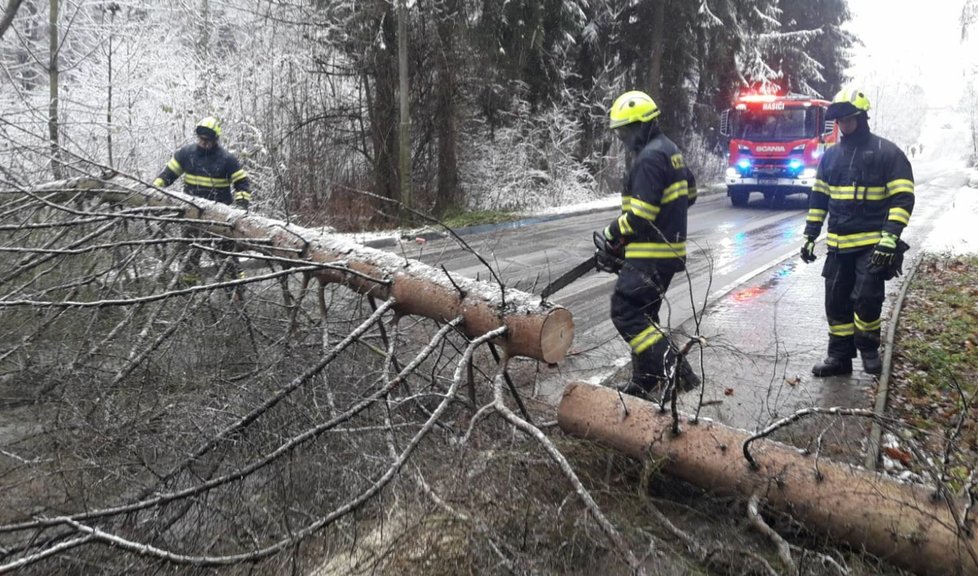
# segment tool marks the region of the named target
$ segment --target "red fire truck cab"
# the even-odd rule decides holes
[[[837,142],[837,129],[834,122],[824,120],[828,101],[800,95],[751,94],[739,96],[734,103],[734,107],[721,113],[721,133],[729,138],[728,165],[725,178],[728,196],[735,207],[747,207],[751,192],[760,192],[773,205],[788,195],[799,193],[809,194],[814,183],[817,165],[826,147]]]

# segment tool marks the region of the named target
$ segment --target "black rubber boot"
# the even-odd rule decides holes
[[[882,372],[882,363],[879,352],[878,350],[870,350],[866,351],[861,351],[860,353],[864,372],[868,374],[879,376]]]
[[[850,358],[841,358],[829,356],[824,359],[823,362],[815,365],[812,370],[813,375],[817,377],[825,377],[830,376],[851,374],[852,370],[852,363]]]
[[[702,383],[700,378],[688,361],[684,355],[678,367],[678,387],[680,391],[687,392],[698,388]]]
[[[647,355],[632,355],[632,375],[630,383],[620,390],[624,393],[649,400],[657,400],[656,396],[661,393],[662,387],[662,380],[656,372],[656,368],[649,365],[651,358]]]

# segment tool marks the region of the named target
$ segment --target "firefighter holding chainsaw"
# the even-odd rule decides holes
[[[700,384],[700,379],[684,357],[680,357],[665,328],[660,326],[659,313],[663,298],[675,273],[685,269],[687,221],[687,210],[696,200],[695,180],[678,147],[661,132],[658,121],[660,111],[651,97],[640,91],[629,91],[617,97],[610,110],[610,128],[633,156],[630,168],[624,180],[621,215],[602,231],[604,241],[597,254],[598,269],[619,274],[611,300],[611,317],[615,326],[632,351],[632,379],[622,392],[648,398],[663,387],[675,374],[681,389],[692,389]]]
[[[900,275],[904,251],[909,247],[899,237],[908,224],[915,202],[913,173],[910,162],[897,145],[871,133],[868,124],[869,99],[857,89],[843,89],[834,98],[826,113],[826,120],[835,120],[842,134],[840,145],[829,148],[821,159],[810,197],[801,257],[808,264],[816,259],[815,244],[824,220],[828,218],[827,254],[822,273],[825,284],[825,309],[829,330],[828,354],[824,361],[814,366],[812,372],[817,377],[850,374],[858,350],[865,373],[881,375],[882,365],[879,352],[884,281]]]

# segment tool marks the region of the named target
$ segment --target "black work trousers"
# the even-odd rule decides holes
[[[648,390],[657,384],[665,376],[671,354],[669,336],[659,324],[659,314],[664,296],[675,272],[675,266],[643,261],[637,262],[629,260],[621,270],[611,300],[611,320],[622,337],[632,349],[633,381]]]
[[[871,270],[870,260],[874,250],[870,247],[864,250],[846,253],[828,252],[822,273],[825,283],[825,311],[829,326],[828,356],[840,358],[855,358],[857,350],[862,352],[878,350],[880,342],[882,305],[885,297],[885,280],[880,272]]]

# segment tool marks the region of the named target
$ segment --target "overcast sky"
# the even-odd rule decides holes
[[[848,0],[853,18],[849,27],[863,42],[865,46],[856,46],[853,51],[853,67],[850,72],[855,84],[872,75],[898,75],[911,82],[915,79],[925,88],[930,106],[954,105],[958,102],[964,82],[964,73],[977,63],[975,42],[961,43],[959,21],[963,0]],[[978,34],[978,30],[972,30],[972,36]]]

